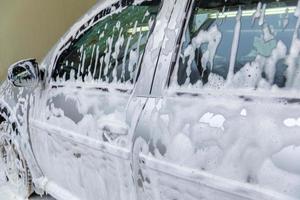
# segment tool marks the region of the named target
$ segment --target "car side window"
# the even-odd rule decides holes
[[[59,82],[62,81],[82,81],[87,82],[92,81],[96,81],[108,83],[116,83],[133,84],[137,77],[141,60],[145,49],[148,38],[160,8],[160,0],[150,2],[145,2],[139,5],[130,4],[122,8],[121,1],[111,8],[106,10],[107,14],[77,39],[71,42],[70,46],[65,50],[61,54],[57,60],[52,76],[53,81]]]
[[[295,88],[300,86],[299,63],[299,42],[297,21],[299,17],[299,12],[297,15],[297,1],[285,0],[271,0],[259,2],[252,0],[229,1],[207,0],[196,0],[183,38],[177,62],[173,71],[170,84],[173,86],[215,89],[229,88],[248,89],[268,89]]]

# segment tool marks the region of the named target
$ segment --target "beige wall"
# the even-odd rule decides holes
[[[0,80],[6,77],[7,71],[7,67],[11,64],[19,60],[26,58],[36,58],[40,61],[50,49],[75,21],[91,7],[95,4],[96,0],[0,0]]]

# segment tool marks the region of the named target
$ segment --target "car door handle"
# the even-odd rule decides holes
[[[127,124],[125,122],[115,119],[108,119],[102,118],[98,120],[98,127],[101,131],[108,132],[111,134],[122,135],[127,135],[128,133],[129,128]]]

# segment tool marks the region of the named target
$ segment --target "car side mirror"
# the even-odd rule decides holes
[[[10,66],[8,70],[8,79],[10,83],[16,87],[27,87],[31,88],[36,87],[41,79],[42,79],[41,72],[39,69],[37,61],[34,59],[29,59],[27,60],[23,60],[16,63]]]

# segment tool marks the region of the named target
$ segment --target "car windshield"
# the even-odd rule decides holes
[[[173,78],[174,82],[182,86],[191,86],[218,89],[226,87],[234,88],[251,89],[295,88],[300,86],[300,76],[298,76],[299,51],[298,40],[297,7],[297,1],[280,0],[260,1],[262,2],[244,0],[220,1],[203,0],[196,1],[182,42],[179,58]]]

